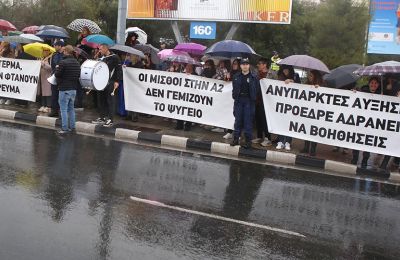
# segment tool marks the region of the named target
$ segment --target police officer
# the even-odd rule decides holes
[[[240,61],[241,73],[236,73],[233,79],[232,86],[233,84],[232,96],[234,100],[234,111],[233,111],[235,119],[234,130],[233,134],[234,136],[231,146],[235,146],[239,144],[239,138],[243,130],[246,140],[246,141],[242,148],[251,148],[252,133],[253,127],[253,119],[255,111],[255,104],[257,92],[260,87],[260,85],[258,77],[250,72],[250,68],[249,59],[245,58]]]

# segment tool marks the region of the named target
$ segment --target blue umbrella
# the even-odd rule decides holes
[[[60,38],[62,39],[69,38],[69,35],[61,31],[54,29],[48,29],[40,31],[35,35],[43,38]]]
[[[115,43],[112,39],[105,35],[97,34],[93,34],[86,37],[87,42],[91,43],[102,44],[110,45],[111,46],[115,44]]]
[[[215,57],[215,56],[227,58],[229,58],[227,59],[239,57],[246,58],[244,57],[251,58],[255,58],[260,56],[247,44],[239,41],[231,40],[225,40],[216,43],[212,45],[209,49],[206,50],[205,55]]]

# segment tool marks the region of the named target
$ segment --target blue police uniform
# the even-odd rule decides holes
[[[249,72],[246,76],[242,73],[239,73],[234,76],[232,84],[233,85],[232,96],[234,100],[234,109],[233,113],[235,118],[234,131],[233,133],[234,137],[234,142],[238,140],[243,130],[246,138],[246,143],[250,143],[252,139],[253,125],[253,120],[255,112],[255,104],[257,92],[260,88],[260,85],[258,77]]]

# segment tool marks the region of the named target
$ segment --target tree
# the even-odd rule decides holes
[[[312,20],[312,33],[309,38],[310,42],[310,53],[311,55],[324,61],[329,68],[334,68],[344,64],[357,63],[362,65],[365,54],[365,48],[366,30],[369,19],[368,7],[365,1],[339,0],[326,0],[315,9]]]

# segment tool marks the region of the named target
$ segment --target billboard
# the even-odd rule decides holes
[[[369,26],[368,41],[368,48],[366,52],[376,54],[400,54],[400,0],[371,0],[370,11],[371,9],[371,21]]]
[[[128,0],[128,6],[127,19],[149,19],[172,20],[188,20],[211,21],[242,22],[257,23],[267,23],[290,24],[291,16],[292,0]]]

